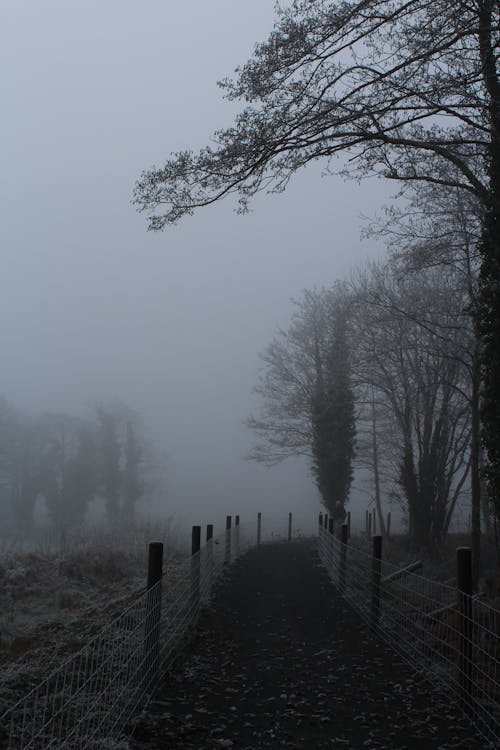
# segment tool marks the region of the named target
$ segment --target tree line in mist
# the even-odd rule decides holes
[[[45,413],[38,415],[28,415],[15,408],[2,397],[0,401],[0,510],[4,529],[28,535],[34,530],[36,502],[41,498],[51,527],[59,531],[82,526],[88,518],[90,508],[94,499],[100,499],[105,517],[111,523],[128,522],[134,519],[138,503],[146,495],[150,495],[159,480],[152,465],[151,450],[142,435],[139,416],[134,410],[119,402],[97,404],[88,418],[61,413]]]
[[[388,247],[385,261],[369,262],[329,288],[305,291],[295,302],[290,327],[280,331],[262,354],[264,365],[256,389],[262,398],[261,412],[247,421],[258,437],[251,457],[270,465],[296,454],[310,457],[312,473],[328,513],[341,515],[348,498],[354,467],[366,467],[371,473],[373,495],[382,533],[384,529],[383,503],[389,497],[405,508],[413,546],[437,552],[442,546],[459,499],[470,500],[476,565],[479,558],[480,513],[488,531],[495,509],[489,505],[480,473],[484,458],[480,442],[480,342],[474,315],[478,297],[479,261],[477,246],[480,210],[472,195],[466,200],[457,190],[417,184],[407,196],[406,208],[388,211],[370,230],[384,237]]]

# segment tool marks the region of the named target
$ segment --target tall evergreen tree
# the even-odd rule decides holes
[[[345,514],[344,506],[347,501],[353,476],[353,464],[355,441],[355,424],[354,395],[351,382],[349,350],[346,327],[346,315],[344,310],[336,309],[332,317],[332,333],[324,364],[318,361],[316,387],[311,408],[313,433],[312,442],[312,472],[324,504],[331,515],[342,521]],[[316,357],[320,357],[319,350]]]

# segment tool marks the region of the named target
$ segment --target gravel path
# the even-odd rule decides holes
[[[136,724],[131,749],[193,750],[279,748],[318,750],[325,748],[437,750],[447,748],[479,749],[485,746],[455,713],[453,706],[433,689],[431,684],[409,670],[384,644],[372,637],[367,627],[334,590],[311,543],[271,544],[252,550],[232,566],[227,578],[216,592],[212,606],[203,613],[193,642],[172,675],[166,677],[154,702]]]

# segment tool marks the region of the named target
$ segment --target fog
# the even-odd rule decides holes
[[[168,490],[160,511],[183,522],[216,522],[229,512],[247,518],[260,510],[285,528],[287,511],[294,511],[297,526],[308,531],[321,507],[305,461],[296,459],[269,470],[245,459],[254,438],[242,421],[260,405],[252,391],[260,365],[259,355],[279,327],[288,325],[292,298],[306,288],[328,285],[345,276],[353,264],[384,252],[375,242],[360,241],[361,215],[374,214],[389,197],[391,188],[380,182],[346,183],[335,177],[321,178],[322,164],[302,172],[280,196],[260,195],[248,216],[236,216],[231,199],[213,206],[161,234],[146,233],[146,220],[130,203],[134,183],[144,168],[161,164],[171,151],[204,146],[216,128],[230,125],[237,105],[224,101],[216,82],[249,57],[255,42],[267,36],[274,18],[274,0],[217,0],[185,4],[153,0],[141,3],[130,0],[14,2],[3,3],[0,36],[3,111],[1,127],[2,183],[0,334],[2,356],[0,395],[24,410],[84,413],[94,401],[118,398],[143,414],[145,428],[166,455]],[[352,494],[353,516],[364,514],[365,500],[355,489]],[[159,509],[148,507],[143,513],[154,515]]]

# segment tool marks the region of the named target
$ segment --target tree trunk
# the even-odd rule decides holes
[[[386,539],[387,533],[381,503],[380,484],[377,437],[376,430],[376,425],[375,404],[373,390],[372,388],[372,435],[373,457],[374,485],[376,511],[378,516],[381,535]]]
[[[490,541],[494,535],[494,529],[492,523],[492,514],[488,496],[488,492],[484,475],[485,465],[484,452],[480,444],[479,466],[480,474],[480,500],[485,533],[485,534]]]
[[[500,447],[498,437],[500,433],[500,82],[496,65],[496,44],[493,33],[496,21],[493,17],[495,3],[483,2],[478,5],[479,14],[478,39],[484,85],[489,97],[489,112],[491,137],[489,145],[489,188],[480,247],[481,259],[478,323],[481,339],[482,400],[481,404],[482,438],[488,459],[487,476],[489,499],[497,520],[500,515]]]
[[[477,342],[475,347],[472,371],[471,416],[471,535],[472,557],[472,576],[474,591],[478,588],[480,569],[481,534],[481,490],[480,467],[480,455],[481,451],[480,438],[480,374],[479,347]]]

